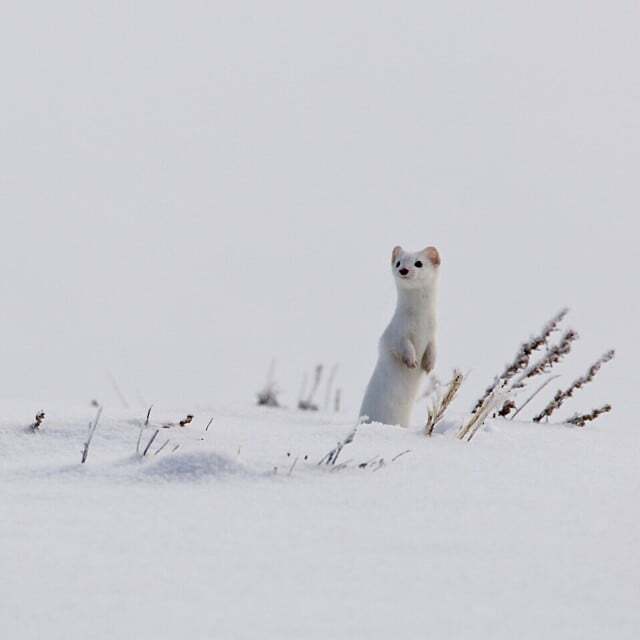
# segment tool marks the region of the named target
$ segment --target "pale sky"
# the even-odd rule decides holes
[[[579,371],[612,345],[619,357],[592,396],[629,404],[635,394],[638,356],[637,245],[640,192],[640,69],[639,8],[637,2],[489,2],[138,2],[134,4],[13,2],[4,7],[0,35],[0,67],[3,84],[0,117],[1,306],[0,397],[90,399],[116,403],[106,372],[112,370],[134,407],[150,401],[251,402],[274,356],[285,402],[294,405],[303,371],[318,362],[339,363],[346,404],[356,412],[374,362],[377,340],[392,312],[395,296],[387,261],[395,243],[413,251],[435,243],[442,255],[438,373],[445,378],[454,365],[473,372],[466,392],[471,401],[526,337],[564,304],[573,307],[572,322],[583,336],[571,364]]]

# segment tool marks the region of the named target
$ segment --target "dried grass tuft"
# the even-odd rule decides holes
[[[461,387],[464,380],[464,375],[458,370],[454,370],[452,379],[446,387],[446,390],[442,394],[441,387],[437,387],[433,392],[434,396],[427,410],[427,418],[425,426],[425,435],[431,436],[435,427],[444,416],[448,408],[455,398]]]
[[[533,418],[533,422],[539,422],[544,418],[550,417],[556,410],[560,408],[565,400],[572,397],[576,391],[582,388],[587,384],[592,381],[604,363],[611,361],[615,355],[615,350],[609,350],[598,359],[588,370],[586,374],[576,379],[568,389],[558,391],[553,398],[540,413]]]
[[[484,402],[496,389],[505,387],[511,379],[519,373],[527,368],[532,354],[537,350],[548,343],[549,338],[568,313],[568,308],[564,308],[546,323],[541,332],[522,344],[513,361],[507,365],[502,374],[494,379],[493,383],[486,389],[483,396],[477,401],[472,410],[473,413],[477,412],[482,406]]]
[[[502,390],[497,388],[492,391],[490,395],[485,398],[479,409],[472,413],[468,421],[461,426],[457,434],[458,439],[465,439],[470,442],[477,431],[481,428],[489,414],[495,410],[501,404],[508,400],[508,395]]]
[[[579,427],[583,427],[586,423],[594,420],[598,418],[599,416],[612,410],[612,406],[610,404],[606,404],[601,407],[593,410],[590,413],[581,415],[577,414],[565,422]]]
[[[45,416],[45,412],[43,411],[39,411],[35,416],[35,420],[33,424],[32,422],[31,429],[33,431],[39,431],[43,422],[44,422]]]
[[[323,365],[321,363],[315,367],[313,381],[309,394],[305,396],[304,392],[302,393],[298,403],[299,410],[318,411],[319,407],[315,402],[315,397],[321,382],[323,371]],[[306,388],[306,375],[305,377],[305,382],[302,389]]]

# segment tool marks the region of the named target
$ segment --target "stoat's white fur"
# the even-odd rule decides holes
[[[416,253],[405,253],[400,246],[393,249],[391,266],[398,293],[396,309],[391,321],[380,339],[378,360],[365,394],[359,415],[371,421],[408,427],[423,373],[432,371],[435,361],[436,303],[437,284],[440,256],[433,246]]]

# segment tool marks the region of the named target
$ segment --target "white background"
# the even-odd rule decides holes
[[[302,374],[317,362],[338,363],[347,406],[356,411],[375,358],[375,343],[393,308],[395,294],[388,270],[389,251],[398,242],[411,251],[435,243],[443,254],[438,371],[444,378],[455,364],[471,372],[478,392],[512,354],[517,345],[565,303],[573,308],[573,322],[584,336],[574,366],[580,370],[610,345],[619,349],[606,394],[624,412],[630,405],[637,352],[637,221],[640,185],[640,46],[637,3],[628,1],[492,2],[138,2],[134,3],[18,2],[4,4],[0,40],[0,209],[2,237],[0,395],[117,402],[106,373],[112,370],[132,405],[153,401],[252,401],[273,356],[287,403],[294,403]]]

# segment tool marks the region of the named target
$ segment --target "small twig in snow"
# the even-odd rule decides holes
[[[136,450],[136,454],[140,456],[140,446],[141,442],[142,434],[144,430],[149,424],[150,416],[153,405],[151,405],[147,411],[146,418],[144,422],[140,427],[137,441]]]
[[[88,434],[87,439],[84,445],[82,453],[81,463],[83,464],[86,462],[91,441],[98,425],[99,420],[102,412],[102,407],[99,407],[97,411],[96,416],[93,422],[89,424]]]
[[[158,455],[168,444],[170,441],[170,439],[167,439],[154,453],[154,455]]]
[[[158,430],[157,428],[149,440],[143,452],[142,457],[145,457],[149,449],[156,438],[159,432],[159,428]]]

